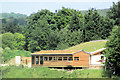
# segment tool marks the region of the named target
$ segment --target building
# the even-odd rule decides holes
[[[37,52],[31,54],[32,60],[32,66],[40,66],[55,67],[89,67],[89,54],[85,52],[84,52],[81,50],[46,50]]]
[[[23,56],[22,60],[21,60],[23,65],[29,65],[27,64],[31,63],[31,57],[25,57]]]
[[[91,60],[89,60],[91,65],[100,65],[104,64],[106,57],[104,55],[103,50],[107,49],[106,48],[102,48],[93,52],[89,52],[90,56],[89,59]]]
[[[102,49],[97,50],[93,52],[85,52],[81,50],[44,50],[37,52],[31,54],[32,66],[39,66],[54,67],[88,67],[99,66],[103,66],[105,61],[105,56],[104,58],[103,50],[106,48],[102,48]]]

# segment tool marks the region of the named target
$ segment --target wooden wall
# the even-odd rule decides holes
[[[35,61],[35,64],[31,64],[34,66],[39,65],[37,66],[42,66],[55,67],[66,67],[70,66],[77,67],[88,67],[89,65],[89,54],[86,53],[81,51],[81,52],[73,54],[74,55],[61,55],[53,56],[55,55],[51,56],[53,55],[49,56],[43,56],[43,64],[40,64],[40,55],[39,58],[39,62],[37,65]],[[49,57],[53,57],[51,58],[56,57],[62,57],[62,60],[60,62],[57,58],[57,60],[53,60],[53,58],[50,62],[49,60]],[[44,61],[44,57],[48,57],[48,60],[46,61]],[[79,57],[79,60],[75,60],[74,57]],[[67,60],[63,60],[64,58],[63,57],[67,57]],[[73,60],[69,60],[69,57],[72,57]],[[36,58],[33,59],[36,61]],[[35,56],[34,55],[34,57],[35,57]]]

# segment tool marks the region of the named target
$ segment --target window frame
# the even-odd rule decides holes
[[[44,62],[45,61],[48,61],[48,57],[46,55],[44,58]],[[46,60],[45,59],[46,57]]]
[[[52,61],[53,58],[50,56],[49,55],[49,61],[50,61]],[[51,60],[50,60],[50,59],[51,57]]]
[[[58,58],[58,61],[62,61],[62,57],[60,55]]]
[[[68,57],[63,57],[63,61],[67,61],[68,59]]]
[[[73,61],[73,57],[68,57],[68,61]]]
[[[79,61],[79,57],[74,57],[75,62],[76,61]]]

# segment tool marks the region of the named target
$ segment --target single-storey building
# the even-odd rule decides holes
[[[73,67],[89,67],[91,65],[103,65],[103,64],[105,60],[105,56],[104,58],[103,50],[106,48],[103,48],[96,51],[92,52],[85,52],[81,50],[44,50],[37,52],[31,54],[31,58],[32,58],[31,60],[32,66],[40,66],[55,67],[70,67],[68,66]]]
[[[81,50],[45,50],[37,52],[31,54],[32,60],[32,66],[41,66],[56,67],[70,67],[68,66],[77,67],[88,67],[89,65],[89,54]]]

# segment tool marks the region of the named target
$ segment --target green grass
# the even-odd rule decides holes
[[[97,50],[101,48],[104,48],[107,41],[98,41],[94,42],[87,42],[79,44],[75,46],[71,47],[65,50],[83,50],[87,52],[91,52]]]
[[[104,78],[102,77],[103,73],[103,70],[101,69],[97,70],[96,68],[96,70],[92,69],[93,70],[87,69],[82,70],[78,69],[73,71],[72,73],[67,71],[68,70],[59,70],[59,71],[56,69],[52,69],[45,67],[31,68],[26,68],[28,67],[23,68],[20,66],[21,67],[13,66],[5,66],[7,67],[2,67],[2,77],[5,78]]]

